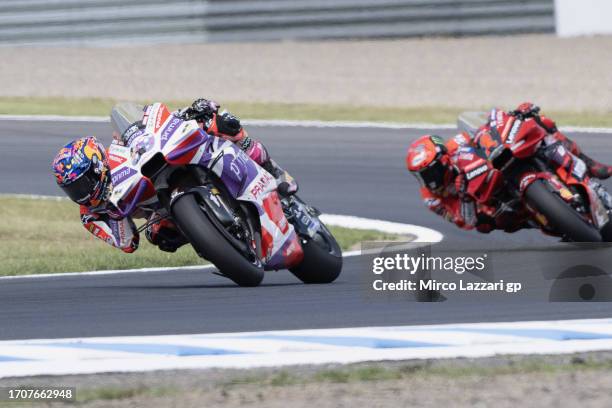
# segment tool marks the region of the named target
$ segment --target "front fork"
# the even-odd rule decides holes
[[[309,206],[302,201],[295,195],[289,196],[281,199],[283,210],[287,219],[294,227],[299,236],[305,238],[307,237],[313,239],[320,228],[320,222],[317,217],[321,214],[314,208]]]

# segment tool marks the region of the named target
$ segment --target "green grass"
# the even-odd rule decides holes
[[[323,368],[307,374],[299,373],[289,369],[285,369],[265,375],[253,375],[246,377],[238,377],[220,384],[225,387],[239,386],[246,384],[281,386],[312,383],[344,383],[399,380],[425,376],[451,378],[455,379],[463,377],[479,377],[488,378],[500,375],[518,375],[530,373],[557,373],[587,370],[612,370],[612,359],[597,359],[590,357],[574,357],[567,361],[560,362],[552,361],[546,356],[536,356],[520,357],[516,359],[511,357],[506,361],[495,364],[481,364],[477,360],[471,363],[465,363],[460,360],[451,360],[437,364],[427,361],[415,361],[403,363],[360,363],[332,368]]]
[[[12,275],[50,273],[150,267],[196,265],[205,263],[189,245],[185,245],[175,253],[162,252],[148,242],[141,233],[140,247],[135,253],[126,254],[94,237],[81,226],[77,205],[67,200],[37,200],[4,196],[0,198],[0,209],[2,216],[0,226],[0,275]],[[368,241],[384,239],[390,240],[398,237],[369,230],[355,230],[344,228],[330,227],[343,249],[347,249],[362,241]]]
[[[225,397],[233,390],[244,386],[257,388],[260,392],[265,393],[267,387],[282,387],[318,383],[336,384],[378,382],[402,380],[408,381],[413,378],[441,378],[453,381],[463,378],[471,378],[487,381],[497,376],[520,375],[535,373],[550,375],[583,371],[608,371],[612,369],[612,360],[604,358],[575,356],[562,361],[557,361],[545,356],[511,356],[504,360],[488,364],[485,360],[465,361],[461,359],[444,361],[437,363],[429,361],[416,361],[401,363],[361,363],[330,368],[320,368],[313,371],[287,368],[266,373],[256,371],[245,376],[240,374],[233,378],[210,384]],[[183,389],[180,384],[167,383],[164,387],[154,386],[146,386],[142,381],[137,386],[131,387],[103,386],[77,390],[77,401],[82,403],[100,400],[119,400],[141,397],[181,396],[197,390],[191,389]]]
[[[408,108],[314,104],[253,103],[221,101],[223,106],[243,118],[256,119],[316,120],[329,121],[335,120],[346,121],[405,122],[436,123],[455,123],[458,113],[467,110],[489,110],[490,106],[478,106],[450,108],[446,107],[430,107]],[[61,98],[0,97],[0,114],[47,114],[68,115],[107,116],[115,101],[111,99],[91,98],[73,99]],[[549,111],[544,112],[556,120],[559,125],[566,125],[600,127],[612,126],[612,111],[591,112]],[[192,101],[165,101],[173,108],[188,105]],[[152,101],[140,101],[146,103]]]
[[[159,397],[175,395],[177,390],[170,387],[147,387],[140,385],[137,387],[105,387],[77,390],[76,397],[77,403],[84,403],[92,401],[104,400],[106,401],[127,399],[137,397]]]

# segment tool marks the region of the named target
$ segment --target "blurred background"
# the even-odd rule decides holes
[[[610,22],[612,6],[607,0],[519,0],[513,1],[495,0],[216,0],[7,0],[0,2],[0,42],[8,44],[109,44],[143,42],[186,42],[256,41],[345,38],[379,38],[439,35],[461,36],[470,35],[535,33],[557,33],[564,35],[611,33],[612,29]]]
[[[59,98],[86,99],[79,106],[92,102],[90,98],[187,101],[203,94],[234,105],[251,117],[275,110],[262,104],[285,104],[276,117],[324,118],[328,106],[336,107],[330,119],[371,119],[448,122],[461,109],[486,109],[493,105],[509,107],[529,99],[575,124],[607,125],[612,108],[612,36],[612,1],[601,0],[222,0],[3,0],[0,7],[0,98]],[[0,103],[3,113],[20,113],[19,99]],[[371,107],[400,109],[394,115],[384,112],[364,116]],[[72,112],[71,106],[57,110]]]

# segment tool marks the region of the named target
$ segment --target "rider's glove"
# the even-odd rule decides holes
[[[241,123],[239,118],[235,116],[228,112],[224,112],[216,115],[216,119],[217,132],[224,135],[232,136],[236,136],[242,129]]]
[[[148,241],[154,245],[158,246],[160,250],[167,252],[176,252],[177,249],[188,242],[186,238],[179,232],[175,225],[167,220],[163,219],[148,226],[145,231],[145,235]]]
[[[191,116],[190,119],[194,119],[200,122],[205,122],[213,118],[214,114],[218,112],[220,106],[214,101],[202,98],[199,98],[193,102],[190,108],[188,108]]]

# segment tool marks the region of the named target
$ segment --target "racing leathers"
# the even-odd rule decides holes
[[[558,129],[555,122],[546,116],[539,113],[539,107],[529,102],[525,102],[518,106],[516,110],[510,112],[506,112],[497,108],[491,110],[488,122],[480,127],[474,138],[474,143],[486,150],[488,155],[497,145],[493,133],[503,134],[506,123],[510,115],[520,115],[524,118],[533,118],[548,134],[545,140],[546,148],[543,153],[548,155],[547,159],[553,164],[559,165],[561,163],[554,163],[555,157],[549,155],[555,150],[554,146],[561,145],[571,153],[584,161],[588,169],[591,176],[600,179],[608,179],[612,174],[612,167],[598,162],[582,152],[577,143],[569,138]]]
[[[200,98],[193,102],[191,106],[187,107],[176,112],[176,115],[186,120],[190,120],[195,119],[208,134],[219,137],[231,141],[237,145],[253,160],[274,176],[277,182],[279,192],[281,196],[293,194],[297,192],[298,186],[295,180],[271,158],[265,146],[259,141],[249,137],[246,131],[242,126],[239,119],[232,114],[226,111],[220,111],[220,105],[214,101]]]
[[[470,136],[463,131],[445,142],[454,176],[441,192],[435,192],[422,185],[420,192],[425,205],[432,211],[461,228],[469,230],[476,229],[481,232],[489,232],[494,228],[493,221],[486,213],[489,209],[476,204],[472,199],[464,194],[465,184],[465,178],[461,169],[457,166],[462,156],[472,157],[476,154],[475,147]]]
[[[561,146],[584,161],[591,176],[604,180],[612,175],[612,167],[598,162],[584,154],[576,143],[559,131],[554,121],[546,116],[539,114],[539,108],[528,102],[521,104],[514,112],[508,112],[495,108],[491,111],[489,121],[479,128],[473,140],[464,132],[447,141],[446,144],[452,164],[456,166],[462,155],[474,155],[480,153],[482,157],[486,157],[497,145],[493,136],[494,132],[502,133],[509,115],[520,114],[524,117],[533,117],[548,134],[545,140],[546,148],[542,150],[545,157],[551,165],[560,166],[564,163],[556,162],[561,155],[556,155],[558,146]],[[530,226],[523,224],[518,224],[514,221],[520,218],[483,204],[478,204],[463,194],[466,185],[466,181],[463,173],[459,167],[455,167],[456,178],[441,192],[437,194],[424,187],[421,188],[421,195],[428,208],[463,229],[475,229],[481,232],[487,233],[495,229],[501,229],[507,232],[513,232]],[[612,203],[612,199],[606,194],[603,201]]]

